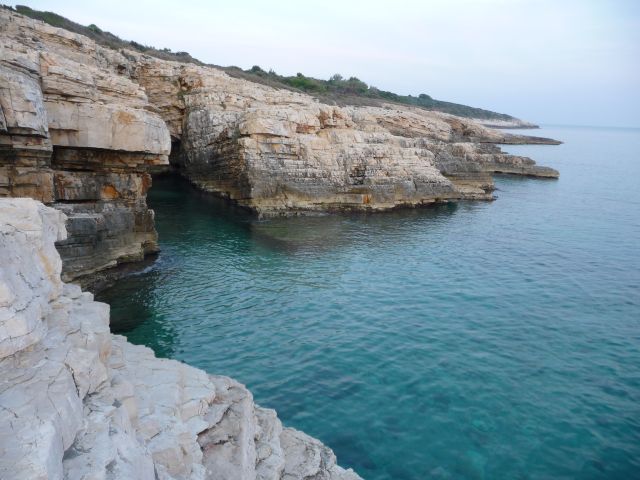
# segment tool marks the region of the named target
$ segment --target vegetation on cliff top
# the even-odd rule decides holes
[[[330,79],[324,80],[306,76],[299,72],[296,76],[282,76],[271,70],[267,72],[258,66],[254,66],[250,69],[244,71],[238,67],[225,67],[225,71],[230,75],[244,78],[248,80],[282,88],[283,87],[302,91],[317,97],[323,101],[343,105],[379,105],[384,102],[412,105],[430,110],[434,110],[465,117],[492,120],[515,120],[512,116],[455,103],[437,100],[426,94],[422,93],[417,96],[409,95],[400,95],[389,91],[381,90],[364,82],[356,77],[345,78],[338,74],[333,75]]]
[[[356,77],[344,78],[338,73],[327,80],[317,79],[299,73],[295,76],[282,76],[272,70],[266,71],[257,65],[245,70],[235,66],[225,67],[209,65],[223,70],[231,76],[273,87],[308,93],[329,104],[348,105],[369,105],[376,106],[385,102],[416,106],[430,110],[439,111],[465,117],[493,120],[515,120],[512,116],[483,109],[434,99],[429,95],[422,93],[417,96],[409,95],[400,95],[368,85]],[[103,30],[94,24],[84,26],[52,12],[35,10],[23,5],[13,7],[2,5],[2,7],[15,11],[21,14],[70,31],[87,36],[101,45],[115,49],[133,49],[145,54],[161,59],[201,65],[208,65],[196,59],[186,52],[173,52],[168,48],[159,49],[132,41],[126,41],[111,33]]]

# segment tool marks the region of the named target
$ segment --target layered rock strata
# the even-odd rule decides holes
[[[156,358],[151,350],[127,343],[126,338],[109,333],[109,308],[75,285],[62,283],[60,276],[62,262],[53,244],[66,238],[64,214],[33,199],[0,199],[0,415],[0,479],[109,479],[136,480],[203,479],[359,479],[353,471],[340,468],[332,451],[304,433],[282,426],[274,411],[258,407],[245,387],[230,378],[211,375],[176,361]]]
[[[509,134],[486,128],[472,121],[437,112],[389,104],[383,107],[339,107],[321,104],[310,96],[272,88],[229,77],[225,73],[205,67],[158,61],[141,56],[137,62],[140,82],[148,93],[151,100],[168,95],[176,101],[158,106],[180,148],[172,157],[172,162],[185,176],[202,189],[220,194],[256,211],[269,214],[350,209],[357,210],[382,210],[403,206],[417,206],[440,201],[467,199],[492,199],[492,173],[510,173],[542,177],[558,177],[557,171],[536,165],[528,158],[505,154],[495,144],[524,143],[558,143],[548,139]]]
[[[231,77],[216,68],[160,60],[135,51],[106,49],[87,38],[0,8],[0,196],[30,196],[65,211],[69,218],[69,239],[60,244],[65,280],[89,279],[115,265],[137,259],[157,249],[152,212],[146,207],[145,194],[150,185],[149,171],[170,164],[199,188],[213,192],[264,215],[334,210],[378,210],[464,199],[491,200],[495,172],[544,177],[558,177],[556,170],[535,165],[529,158],[504,154],[496,144],[521,143],[554,143],[547,139],[511,135],[484,127],[470,119],[393,104],[376,107],[338,107],[321,103],[309,95],[274,88]]]
[[[96,58],[94,45],[85,38],[61,29],[55,29],[0,9],[0,196],[30,196],[64,211],[68,217],[69,237],[58,245],[64,261],[63,279],[84,279],[120,263],[140,259],[146,254],[157,250],[157,236],[154,228],[153,213],[146,206],[146,193],[151,183],[148,166],[168,163],[170,140],[166,124],[148,101],[144,90],[126,76],[111,72],[104,66],[111,61],[108,57]]]

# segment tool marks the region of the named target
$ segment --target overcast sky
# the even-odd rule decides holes
[[[205,1],[119,0],[101,1],[79,0],[52,1],[24,0],[18,3],[56,12],[84,25],[93,23],[123,38],[176,51],[187,51],[204,62],[248,68],[255,65],[289,75],[299,72],[324,79],[335,73],[359,78],[378,88],[404,94],[426,93],[436,98],[508,113],[536,123],[629,126],[640,126],[640,0],[437,0],[377,1],[321,0],[316,2],[251,0]]]

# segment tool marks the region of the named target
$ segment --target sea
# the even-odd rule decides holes
[[[111,305],[112,330],[153,349],[158,356],[177,359],[212,373],[230,376],[247,385],[259,405],[276,409],[283,423],[316,437],[333,449],[340,465],[352,468],[365,479],[528,479],[640,479],[640,129],[593,127],[547,126],[529,133],[561,140],[563,145],[504,146],[505,150],[561,171],[559,180],[497,176],[494,202],[458,202],[420,209],[379,213],[260,219],[196,190],[176,177],[157,177],[147,199],[154,211],[162,251],[151,266],[121,280],[97,297]]]

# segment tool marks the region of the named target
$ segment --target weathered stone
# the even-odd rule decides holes
[[[274,411],[256,407],[250,392],[242,385],[227,377],[211,376],[202,371],[173,360],[157,359],[150,349],[128,343],[124,337],[109,334],[109,306],[92,300],[94,296],[60,280],[61,260],[53,244],[66,236],[64,214],[30,199],[0,199],[0,415],[0,479],[109,479],[113,480],[148,479],[261,479],[307,478],[307,473],[326,479],[358,479],[356,474],[338,467],[332,452],[317,441],[298,432],[283,429]]]
[[[0,196],[28,196],[63,209],[74,226],[88,224],[73,221],[91,214],[99,226],[88,230],[71,228],[68,241],[61,247],[64,263],[64,278],[87,284],[100,272],[125,262],[141,259],[145,254],[157,251],[157,241],[150,210],[144,201],[151,181],[145,170],[151,165],[167,164],[171,138],[165,123],[148,101],[145,92],[136,82],[110,69],[112,62],[118,63],[118,54],[96,46],[90,39],[21,16],[4,9],[0,9],[0,123]],[[117,222],[113,215],[120,215],[124,218]]]
[[[403,206],[413,206],[458,199],[492,199],[493,182],[490,175],[495,172],[557,177],[557,172],[537,166],[530,160],[504,154],[495,145],[490,157],[482,154],[486,145],[497,143],[526,143],[529,137],[511,135],[484,127],[470,120],[418,108],[388,104],[382,107],[338,107],[321,104],[310,96],[271,88],[231,77],[211,68],[160,61],[139,55],[138,79],[153,100],[175,95],[180,101],[162,102],[160,112],[165,119],[175,125],[178,118],[183,115],[182,126],[172,128],[172,134],[180,139],[180,153],[172,156],[180,171],[200,188],[222,195],[261,213],[280,213],[339,209],[380,210]],[[447,161],[437,158],[446,151]],[[547,139],[534,139],[535,142],[551,142]],[[455,144],[464,145],[458,149],[448,147]]]
[[[528,158],[505,154],[495,144],[532,143],[554,143],[548,139],[509,134],[488,128],[472,120],[404,105],[387,104],[377,107],[341,107],[324,104],[308,95],[274,88],[231,77],[216,68],[160,60],[134,51],[107,49],[85,37],[0,9],[0,76],[4,84],[0,92],[0,196],[31,196],[63,210],[70,219],[69,238],[60,248],[64,262],[63,279],[89,284],[113,267],[137,260],[158,249],[152,214],[144,201],[150,184],[149,171],[169,163],[201,189],[219,194],[259,213],[274,214],[336,210],[381,210],[465,199],[492,200],[494,172],[556,178],[556,170],[538,166]]]
[[[0,360],[40,341],[46,333],[45,317],[49,308],[49,302],[58,297],[62,289],[62,284],[60,280],[61,264],[60,258],[52,248],[52,243],[63,238],[55,226],[65,220],[64,214],[46,207],[31,199],[13,199],[4,201],[0,210],[0,250],[2,251],[0,277]],[[14,242],[21,242],[25,245],[21,249],[12,248]]]
[[[295,429],[285,428],[280,436],[280,442],[285,455],[285,465],[282,480],[289,480],[311,478],[322,480],[347,479],[354,480],[361,478],[351,470],[344,470],[336,464],[336,458],[333,452],[317,440]]]

